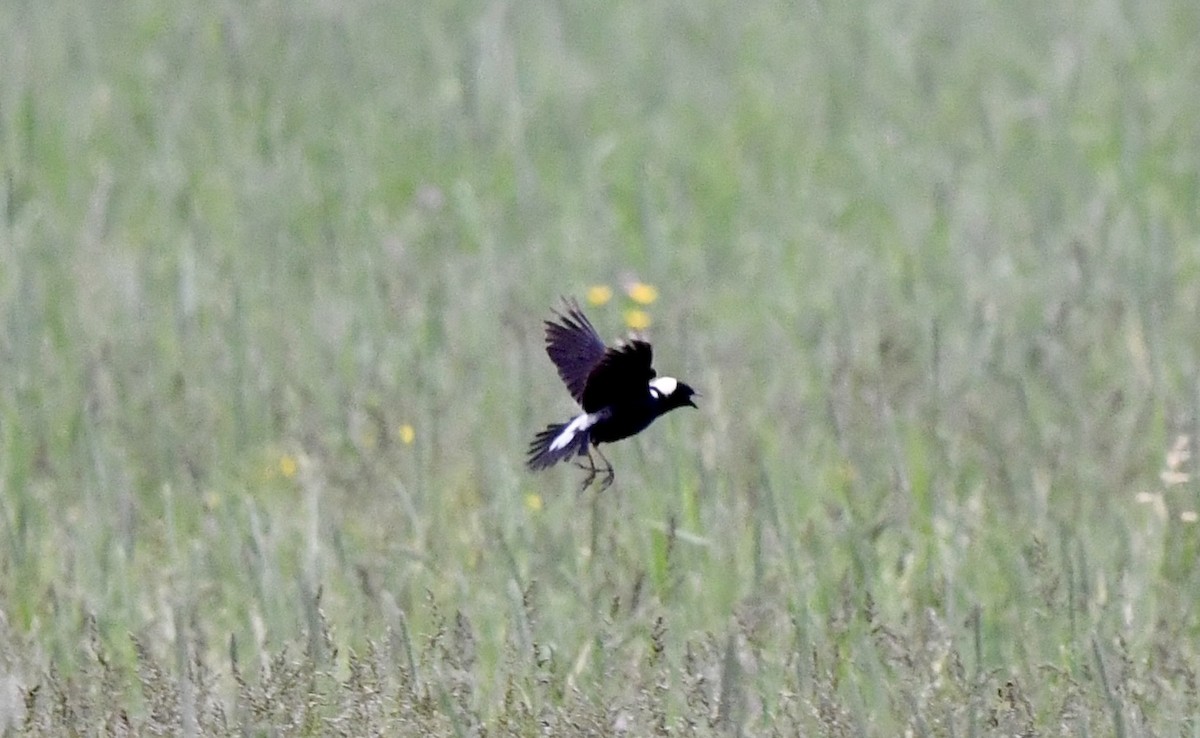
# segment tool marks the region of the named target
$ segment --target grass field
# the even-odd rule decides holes
[[[621,2],[116,2],[0,3],[0,725],[7,734],[536,735],[1200,736],[1200,498],[1194,457],[1200,424],[1200,8],[1194,1]],[[614,293],[587,310],[603,335],[616,339],[645,312],[659,370],[688,380],[704,397],[610,451],[618,482],[601,495],[578,494],[575,469],[528,475],[521,463],[531,433],[574,410],[541,346],[541,323],[560,296]],[[658,290],[638,304],[626,292],[635,281]]]

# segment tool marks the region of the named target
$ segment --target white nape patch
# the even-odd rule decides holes
[[[649,384],[652,397],[659,399],[669,396],[674,393],[678,385],[678,380],[672,377],[667,376],[663,376],[652,380]]]
[[[566,447],[571,443],[577,434],[589,428],[599,419],[597,415],[585,413],[573,419],[554,439],[549,446],[549,451],[554,452]]]

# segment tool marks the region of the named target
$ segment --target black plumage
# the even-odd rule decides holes
[[[697,407],[692,400],[696,393],[689,385],[669,377],[658,377],[652,366],[652,348],[645,340],[633,339],[608,348],[574,300],[564,300],[565,312],[555,312],[556,320],[546,320],[546,350],[571,394],[584,411],[568,422],[550,425],[536,435],[529,447],[527,465],[532,471],[547,468],[559,462],[586,456],[589,464],[576,463],[589,472],[582,486],[587,487],[599,472],[591,455],[593,446],[606,467],[602,489],[612,483],[615,473],[597,445],[627,438],[643,430],[662,414],[683,406]]]

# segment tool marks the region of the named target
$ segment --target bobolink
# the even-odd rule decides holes
[[[575,463],[589,472],[581,488],[589,486],[599,471],[592,456],[592,445],[605,465],[601,491],[611,485],[614,478],[612,466],[597,447],[602,443],[609,443],[629,437],[645,429],[658,417],[674,409],[686,406],[697,407],[692,399],[696,394],[690,386],[672,377],[657,377],[652,365],[652,349],[649,343],[635,338],[608,348],[575,301],[564,299],[566,313],[554,313],[558,321],[546,320],[545,349],[571,394],[582,407],[583,413],[565,423],[549,425],[535,437],[529,447],[527,466],[536,471],[579,456],[587,456],[588,464]]]

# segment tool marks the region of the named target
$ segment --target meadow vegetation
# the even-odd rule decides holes
[[[761,3],[282,0],[117,3],[16,0],[0,4],[0,732],[35,735],[1200,735],[1200,537],[1195,452],[1200,410],[1200,3],[1009,0]],[[521,464],[531,433],[574,410],[541,348],[541,322],[562,293],[584,297],[596,286],[593,323],[612,339],[646,318],[659,370],[687,379],[704,397],[609,452],[619,476],[605,494],[577,493],[574,469],[529,475]],[[657,288],[657,299],[636,303],[625,291],[635,280]]]

